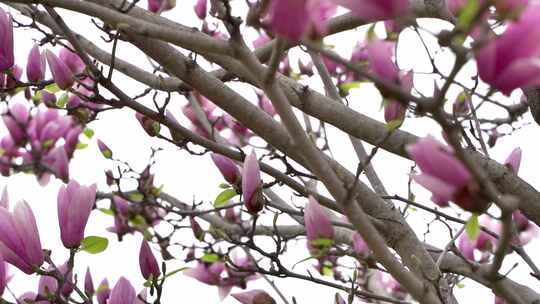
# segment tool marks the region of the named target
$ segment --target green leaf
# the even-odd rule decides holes
[[[80,142],[78,144],[77,142],[76,148],[77,150],[81,150],[87,148],[88,146],[88,144]]]
[[[459,283],[455,285],[457,286],[457,287],[461,289],[465,287],[465,284],[461,283]]]
[[[217,208],[222,207],[226,205],[228,201],[237,195],[237,192],[233,189],[227,189],[223,191],[216,197],[216,198],[214,202],[214,207]]]
[[[214,253],[208,253],[201,257],[201,259],[202,261],[208,263],[213,263],[219,261],[219,255],[218,255]]]
[[[322,268],[322,273],[324,276],[328,276],[332,277],[334,274],[334,272],[331,266],[324,265]]]
[[[153,121],[151,125],[153,131],[155,135],[158,135],[160,132],[161,126],[159,122]]]
[[[109,290],[109,285],[107,284],[100,284],[96,290],[95,293],[98,294],[102,292],[107,291],[108,288]]]
[[[385,127],[391,132],[395,131],[395,130],[399,129],[403,122],[403,120],[393,120],[387,123],[386,123]]]
[[[356,81],[353,82],[343,83],[339,85],[339,90],[346,94],[349,94],[349,91],[356,88],[359,88],[362,82]]]
[[[112,159],[112,153],[111,151],[107,149],[108,150],[102,150],[101,152],[103,156],[107,159]]]
[[[107,249],[108,243],[108,239],[103,237],[95,236],[88,236],[82,240],[80,249],[89,253],[93,254],[97,254],[102,252]]]
[[[45,141],[45,143],[44,141],[42,145],[44,149],[46,149],[50,147],[54,144],[54,140],[50,139],[48,140]]]
[[[311,243],[314,247],[321,248],[330,248],[333,244],[334,243],[332,239],[320,238],[312,241]]]
[[[151,276],[149,279],[144,282],[143,286],[147,288],[153,287],[152,286],[153,280]]]
[[[164,184],[161,185],[161,186],[157,188],[155,187],[152,188],[152,194],[157,197],[158,196],[162,193],[164,188]]]
[[[146,228],[148,226],[146,220],[143,216],[139,215],[138,215],[131,219],[130,220],[130,221],[134,226],[142,228]]]
[[[469,0],[465,6],[462,10],[459,16],[458,22],[458,26],[462,28],[463,29],[468,29],[477,13],[480,7],[478,1],[479,0]]]
[[[225,183],[221,183],[219,186],[219,188],[224,189],[232,188],[231,187],[229,184]]]
[[[478,220],[478,216],[477,214],[473,214],[469,219],[465,225],[465,229],[466,233],[470,240],[476,240],[480,232],[480,226]]]
[[[129,200],[135,202],[142,202],[144,198],[144,195],[142,193],[138,192],[133,192],[129,194]]]
[[[48,85],[44,88],[49,92],[54,94],[60,91],[60,89],[56,83],[53,83]]]
[[[113,216],[114,214],[113,210],[112,209],[104,208],[98,208],[98,210],[107,215],[109,215]]]
[[[56,106],[60,108],[64,108],[68,100],[68,94],[64,93],[65,94],[62,94],[60,98],[56,100]]]
[[[89,139],[90,139],[94,136],[95,132],[94,133],[93,129],[87,127],[87,128],[84,129],[83,134]]]

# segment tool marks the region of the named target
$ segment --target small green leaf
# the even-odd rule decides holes
[[[107,284],[100,284],[96,290],[95,293],[98,294],[102,292],[107,291],[109,289],[109,285]]]
[[[330,277],[334,275],[334,272],[331,266],[324,265],[322,268],[322,274],[325,276],[330,276]]]
[[[60,98],[56,100],[56,106],[60,108],[64,108],[68,100],[68,94],[64,93],[65,94],[62,94]]]
[[[477,214],[473,214],[469,219],[467,222],[465,226],[465,230],[470,240],[476,240],[480,232],[480,226],[478,220],[478,216]]]
[[[94,133],[93,129],[87,127],[87,128],[84,129],[83,134],[89,139],[90,139],[94,136],[95,132]]]
[[[104,208],[98,208],[98,210],[107,215],[109,215],[113,216],[114,214],[113,210],[112,209]]]
[[[133,192],[129,194],[129,200],[135,202],[142,202],[144,198],[144,195],[142,193],[138,192]]]
[[[146,221],[144,217],[140,215],[138,215],[131,219],[130,220],[130,221],[134,226],[142,228],[146,228],[148,226]]]
[[[161,185],[161,186],[157,188],[155,187],[152,188],[152,194],[157,197],[158,196],[162,193],[164,188],[164,184]]]
[[[403,120],[393,120],[387,123],[386,123],[385,127],[391,132],[395,131],[395,130],[399,129],[403,122]]]
[[[88,146],[88,144],[80,142],[78,144],[77,142],[76,148],[77,150],[81,150],[87,148]]]
[[[50,147],[54,144],[54,140],[50,139],[48,140],[45,141],[45,143],[44,141],[42,145],[44,149],[46,149]]]
[[[144,282],[143,286],[147,288],[153,287],[152,286],[153,280],[151,276],[149,279]]]
[[[60,89],[56,83],[53,83],[48,85],[44,88],[49,92],[54,94],[60,91]]]
[[[201,259],[202,261],[208,263],[213,263],[219,261],[219,255],[218,255],[214,253],[208,253],[201,257]]]
[[[339,87],[340,91],[346,94],[349,94],[350,90],[357,88],[359,88],[361,84],[361,82],[357,81],[353,82],[344,83],[340,84]]]
[[[107,149],[103,150],[100,151],[105,158],[108,159],[112,159],[112,151],[111,151]]]
[[[455,285],[457,286],[457,287],[461,289],[465,287],[465,284],[461,283],[459,283]]]
[[[95,236],[88,236],[82,240],[80,249],[89,253],[93,254],[97,254],[102,252],[107,248],[108,244],[108,239],[103,237]]]
[[[216,198],[214,202],[214,207],[217,208],[225,206],[228,201],[237,195],[237,192],[233,189],[227,189],[223,191],[216,197]]]
[[[155,135],[158,135],[160,132],[161,126],[159,122],[153,121],[151,125],[153,131]]]
[[[221,183],[219,186],[219,188],[224,189],[232,188],[231,187],[229,184],[225,183]]]
[[[321,248],[329,248],[333,245],[333,241],[332,239],[320,238],[312,241],[311,243],[314,247]]]

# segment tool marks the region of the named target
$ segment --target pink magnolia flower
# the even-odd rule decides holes
[[[307,36],[320,36],[326,32],[326,24],[328,20],[336,11],[336,6],[328,0],[297,0],[293,1],[287,0],[274,0],[271,5],[270,20],[270,26],[275,33],[292,41],[297,41]]]
[[[469,108],[469,102],[471,98],[471,96],[465,92],[461,92],[457,97],[452,106],[453,112],[456,115],[463,115],[468,113],[470,109]]]
[[[14,52],[13,48],[14,44],[13,37],[13,28],[12,19],[11,15],[7,14],[4,10],[0,8],[0,72],[8,70],[10,68],[14,65]]]
[[[110,159],[112,158],[112,152],[110,148],[102,141],[98,139],[97,141],[98,147],[101,153],[105,158]]]
[[[304,219],[308,243],[308,248],[312,254],[320,254],[320,251],[326,252],[328,249],[328,245],[317,244],[317,241],[324,239],[333,242],[334,233],[334,229],[327,211],[311,196],[308,199],[308,203],[304,210]]]
[[[41,53],[37,44],[35,44],[32,48],[29,54],[27,62],[26,71],[27,79],[31,82],[38,82],[44,79],[46,70],[46,60],[42,53]]]
[[[352,236],[353,245],[353,249],[354,251],[359,257],[364,258],[368,256],[369,254],[369,248],[364,240],[358,232],[354,232]]]
[[[409,11],[410,8],[408,0],[333,0],[333,2],[351,10],[355,14],[362,19],[368,21],[376,21],[390,19],[406,15]]]
[[[396,127],[401,125],[405,118],[407,108],[401,103],[397,101],[391,100],[385,104],[384,109],[384,118],[387,123],[396,123]]]
[[[0,254],[4,257],[5,261],[11,264],[28,274],[32,274],[36,267],[40,267],[44,260],[39,234],[34,215],[27,202],[22,201],[17,203],[12,214],[6,208],[0,208]]]
[[[139,259],[139,264],[141,272],[143,276],[146,280],[154,280],[159,277],[161,273],[156,259],[152,252],[150,247],[147,242],[143,240],[140,248]]]
[[[69,89],[74,83],[75,79],[72,71],[65,62],[61,60],[53,53],[49,50],[45,50],[45,56],[47,60],[48,64],[53,75],[54,80],[58,87],[64,90]]]
[[[108,281],[105,277],[99,285],[96,291],[96,297],[99,304],[107,304],[107,302],[110,296],[111,291],[109,285]]]
[[[155,13],[167,11],[173,9],[176,5],[176,0],[148,0],[148,10]]]
[[[59,52],[59,59],[71,70],[73,74],[79,74],[83,72],[86,66],[84,62],[82,60],[77,53],[73,52],[69,49],[65,47],[62,47]]]
[[[209,0],[197,0],[196,4],[194,7],[195,12],[199,19],[203,20],[206,18],[207,10],[207,1]]]
[[[274,304],[276,303],[274,299],[267,293],[263,290],[262,290],[257,289],[249,291],[240,293],[231,294],[231,296],[237,300],[239,302],[243,304]]]
[[[462,234],[459,239],[458,248],[462,255],[468,260],[483,263],[488,261],[490,253],[494,247],[496,242],[495,238],[483,231],[481,231],[475,240],[471,240],[467,234],[465,233]],[[488,229],[492,230],[493,226],[487,220],[483,220],[483,226],[487,226]],[[475,252],[477,251],[481,253],[481,257],[475,257]]]
[[[84,291],[87,296],[91,298],[94,295],[95,291],[92,277],[89,266],[86,271],[84,283]]]
[[[212,152],[211,157],[214,163],[222,175],[229,184],[235,184],[239,181],[240,177],[240,172],[238,168],[234,162],[229,158],[219,154],[213,153]]]
[[[524,47],[521,42],[524,36],[531,41],[540,41],[540,28],[537,21],[540,20],[540,6],[535,5],[528,8],[521,16],[517,22],[511,23],[503,34],[493,40],[476,52],[475,56],[479,75],[482,80],[504,94],[509,95],[514,89],[530,87],[536,85],[540,85],[540,43],[532,43]]]
[[[244,200],[244,204],[249,212],[253,214],[256,214],[261,211],[264,206],[264,201],[262,196],[261,187],[261,183],[260,170],[258,161],[254,151],[245,158],[242,173],[242,192]]]
[[[423,186],[432,192],[432,201],[442,207],[448,206],[448,202],[452,201],[465,210],[472,212],[482,212],[488,207],[489,201],[482,197],[468,170],[453,154],[450,147],[443,145],[432,137],[430,136],[421,139],[416,143],[407,147],[408,153],[421,169],[422,173],[413,177],[414,181]]]
[[[62,185],[58,193],[58,217],[61,234],[61,238],[63,243],[66,248],[77,248],[84,237],[84,233],[87,222],[95,202],[96,192],[96,185],[86,186],[79,185],[76,181],[71,180],[66,187]]]
[[[15,103],[10,107],[9,112],[3,115],[2,116],[3,121],[7,128],[14,142],[18,144],[25,140],[26,135],[25,132],[25,127],[27,126],[29,118],[29,111],[27,107],[21,103]]]
[[[203,283],[210,285],[218,285],[221,280],[221,274],[225,269],[225,264],[222,262],[215,262],[209,265],[205,263],[199,262],[195,268],[191,268],[184,271],[183,274],[187,276],[191,277]]]
[[[517,230],[517,234],[512,241],[512,244],[519,246],[523,246],[527,244],[534,238],[538,236],[538,227],[533,223],[528,220],[528,219],[521,211],[517,210],[512,215],[513,220]]]
[[[505,161],[505,163],[504,163],[516,176],[519,170],[522,156],[522,152],[521,148],[517,147],[511,153]]]
[[[383,81],[390,83],[399,83],[399,69],[394,61],[395,42],[382,40],[376,38],[368,43],[367,48],[367,58],[369,62],[369,66],[372,71]]]
[[[254,48],[258,48],[262,47],[268,43],[272,40],[269,36],[264,33],[263,33],[259,35],[259,37],[252,42],[254,47]]]
[[[136,294],[134,289],[130,282],[125,278],[121,277],[117,282],[113,289],[111,290],[110,297],[107,303],[110,304],[133,304],[136,298]]]
[[[7,285],[9,279],[8,274],[8,269],[7,265],[4,260],[3,256],[0,253],[0,296],[2,296],[4,292]]]
[[[257,94],[258,100],[258,105],[264,112],[273,117],[277,115],[277,113],[272,103],[265,94]]]

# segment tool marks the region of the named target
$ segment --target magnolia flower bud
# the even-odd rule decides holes
[[[84,237],[84,233],[87,222],[95,202],[96,192],[96,185],[86,186],[82,186],[72,179],[65,188],[63,184],[58,193],[58,217],[61,234],[61,238],[63,243],[66,248],[77,248]]]
[[[239,293],[231,294],[231,296],[241,303],[244,304],[274,304],[276,303],[274,299],[267,293],[263,290],[256,289],[250,291]]]
[[[199,19],[203,20],[206,18],[207,10],[207,1],[209,0],[197,0],[197,2],[194,8],[196,14]]]
[[[308,244],[308,248],[312,254],[319,254],[321,250],[326,252],[328,249],[325,244],[319,244],[319,240],[328,240],[329,243],[333,242],[334,233],[334,229],[328,214],[326,210],[311,196],[304,210],[304,222],[306,229]]]
[[[222,155],[213,153],[212,152],[211,157],[214,163],[221,173],[222,175],[229,184],[236,184],[240,177],[240,173],[238,168],[234,162],[230,159]]]
[[[108,159],[112,159],[112,152],[107,145],[100,140],[98,139],[97,141],[98,147],[101,153],[104,157]]]
[[[42,53],[41,53],[37,44],[35,44],[32,48],[29,54],[27,62],[26,73],[28,81],[33,82],[38,82],[44,79],[45,75],[46,67],[46,60]]]
[[[111,290],[110,289],[108,281],[105,277],[96,290],[96,296],[98,303],[99,304],[107,304],[108,298],[109,300]]]
[[[107,303],[110,304],[133,304],[136,298],[136,294],[134,289],[130,282],[125,278],[121,277],[117,282],[113,289],[111,290],[110,297]]]
[[[11,15],[7,14],[4,10],[0,8],[0,31],[3,35],[0,35],[0,72],[5,71],[12,67],[14,64],[14,52],[13,48],[14,44],[13,37],[13,27]]]
[[[85,275],[84,286],[84,291],[86,295],[90,298],[94,295],[95,291],[93,283],[93,280],[91,275],[90,268],[88,267]]]
[[[516,176],[519,170],[522,156],[522,152],[521,148],[517,147],[511,153],[505,161],[505,163],[504,163]]]
[[[144,239],[141,244],[139,256],[139,264],[141,272],[143,276],[146,280],[153,280],[157,279],[160,275],[160,271],[159,266],[155,257],[152,252],[150,247]]]
[[[36,268],[42,265],[44,260],[39,234],[34,215],[29,205],[26,202],[22,201],[15,206],[13,213],[4,208],[0,208],[0,241],[2,245],[0,248],[0,253],[6,261],[27,274],[32,274]]]
[[[244,162],[244,166],[242,172],[242,191],[244,200],[244,204],[250,213],[255,214],[259,212],[263,209],[264,205],[261,189],[261,181],[259,164],[256,156],[254,151],[251,154],[247,156]]]
[[[75,79],[73,73],[69,67],[63,62],[53,53],[49,50],[45,50],[45,55],[54,79],[59,88],[66,90],[70,88],[74,83]]]

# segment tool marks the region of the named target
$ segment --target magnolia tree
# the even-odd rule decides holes
[[[0,85],[5,131],[0,142],[0,173],[5,176],[33,174],[44,190],[57,180],[63,183],[57,194],[57,215],[62,247],[53,248],[39,239],[47,232],[37,226],[42,218],[55,217],[52,211],[35,216],[29,203],[10,201],[5,188],[0,203],[0,291],[3,303],[161,303],[168,293],[176,296],[177,302],[199,300],[169,281],[181,275],[218,290],[221,298],[247,304],[294,303],[303,291],[278,283],[284,277],[331,289],[336,298],[319,299],[318,303],[469,303],[471,298],[457,298],[454,291],[482,285],[494,295],[481,301],[500,303],[539,303],[540,293],[531,288],[540,278],[540,271],[526,249],[540,222],[540,192],[518,176],[522,151],[515,141],[506,160],[489,157],[501,137],[513,138],[520,129],[536,127],[525,114],[540,118],[540,25],[540,5],[528,0],[194,0],[177,3],[173,0],[4,0],[0,14]],[[220,193],[211,199],[180,200],[155,181],[160,152],[167,148],[180,156],[204,160],[222,175],[222,182],[203,185]],[[100,121],[111,129],[122,128],[116,116],[125,112],[159,145],[141,171],[113,151],[91,127]],[[108,267],[109,278],[92,278],[91,273],[103,265],[81,265],[82,255],[103,253],[112,237],[121,249],[127,238],[142,238],[137,253],[126,247],[122,256],[139,256],[140,277],[125,277]],[[69,168],[90,142],[96,144],[109,167],[94,184],[79,183]],[[410,167],[403,186],[380,174],[395,169],[379,159],[391,153]],[[39,277],[39,288],[29,286],[26,293],[13,292],[10,285],[16,278]],[[111,228],[99,227],[97,236],[84,232],[97,212],[108,216]],[[369,113],[357,105],[380,104],[383,115]],[[399,68],[402,58],[430,68]],[[336,151],[350,150],[356,159],[338,158]],[[429,240],[432,224],[446,227]],[[521,264],[518,281],[508,260]],[[198,168],[187,166],[179,174],[188,176]],[[67,259],[57,260],[58,252],[66,253]],[[329,134],[342,137],[335,142]]]

